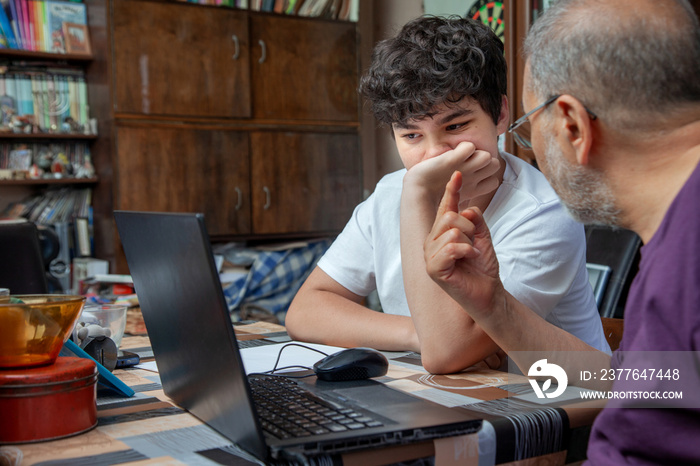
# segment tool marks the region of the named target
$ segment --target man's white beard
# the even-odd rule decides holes
[[[619,212],[612,191],[602,173],[585,167],[568,163],[558,149],[556,142],[551,134],[547,133],[545,137],[545,148],[546,164],[548,168],[548,180],[561,199],[564,205],[575,220],[584,224],[598,224],[619,226]]]

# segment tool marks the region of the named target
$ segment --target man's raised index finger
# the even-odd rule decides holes
[[[444,194],[440,202],[437,213],[438,217],[444,215],[447,211],[458,212],[459,207],[460,193],[462,182],[462,175],[460,171],[455,171],[446,185]]]

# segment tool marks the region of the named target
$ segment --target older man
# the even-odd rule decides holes
[[[625,313],[625,327],[620,350],[610,359],[571,335],[543,321],[502,287],[489,232],[478,209],[458,211],[457,203],[461,175],[456,172],[448,184],[433,228],[424,246],[428,274],[472,316],[482,329],[526,371],[533,361],[526,351],[543,350],[572,376],[585,365],[626,369],[631,363],[626,354],[641,352],[656,355],[672,353],[695,360],[700,343],[700,166],[700,24],[687,0],[559,0],[532,26],[524,48],[526,62],[523,105],[528,114],[510,127],[519,142],[533,147],[538,164],[573,216],[583,222],[615,225],[633,230],[644,240],[640,268],[628,296]],[[700,405],[686,402],[682,408],[666,402],[667,408],[640,408],[629,401],[609,403],[593,424],[587,455],[592,464],[700,464]],[[681,388],[698,379],[697,369],[686,365],[677,381]],[[611,389],[619,389],[625,381],[617,379]]]

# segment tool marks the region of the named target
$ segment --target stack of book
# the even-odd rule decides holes
[[[251,0],[250,9],[260,11],[265,11],[309,17],[318,17],[326,19],[353,21],[357,21],[359,10],[359,0]]]
[[[30,133],[75,133],[90,134],[92,130],[89,124],[87,89],[84,70],[79,68],[47,68],[9,65],[6,72],[0,75],[0,130]]]
[[[7,48],[42,52],[80,54],[91,54],[87,27],[87,18],[85,4],[76,1],[36,0],[0,0],[0,46]]]
[[[182,2],[221,6],[267,12],[274,12],[280,14],[293,15],[311,17],[318,17],[326,19],[353,21],[357,22],[359,14],[359,0],[177,0]]]
[[[189,3],[195,3],[199,4],[219,6],[239,8],[244,9],[248,7],[248,0],[177,0],[179,1]]]
[[[87,188],[78,189],[67,187],[56,189],[50,189],[40,194],[34,195],[9,205],[1,217],[8,218],[16,218],[21,217],[41,225],[50,225],[59,223],[72,222],[77,218],[91,218],[91,189]]]

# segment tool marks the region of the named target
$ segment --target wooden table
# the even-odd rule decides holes
[[[573,463],[584,459],[590,426],[601,407],[591,403],[570,401],[559,405],[534,403],[520,397],[530,386],[526,377],[485,369],[474,368],[458,374],[443,376],[430,375],[421,367],[419,355],[411,353],[387,353],[391,362],[388,374],[378,380],[393,388],[458,409],[465,409],[483,415],[484,424],[480,432],[471,435],[437,440],[407,447],[386,448],[343,455],[342,464],[368,466],[402,461],[414,464],[432,464],[484,464],[550,465]],[[45,442],[0,447],[0,452],[23,455],[22,465],[117,464],[257,464],[256,460],[242,453],[226,439],[187,412],[174,405],[163,392],[158,373],[138,368],[116,369],[114,374],[137,392],[130,399],[98,391],[98,426],[89,432],[69,438]],[[234,327],[239,340],[255,339],[279,342],[284,328],[274,324],[259,322]],[[126,335],[121,348],[138,352],[146,361],[151,354],[148,337]],[[428,459],[415,462],[419,457]]]

